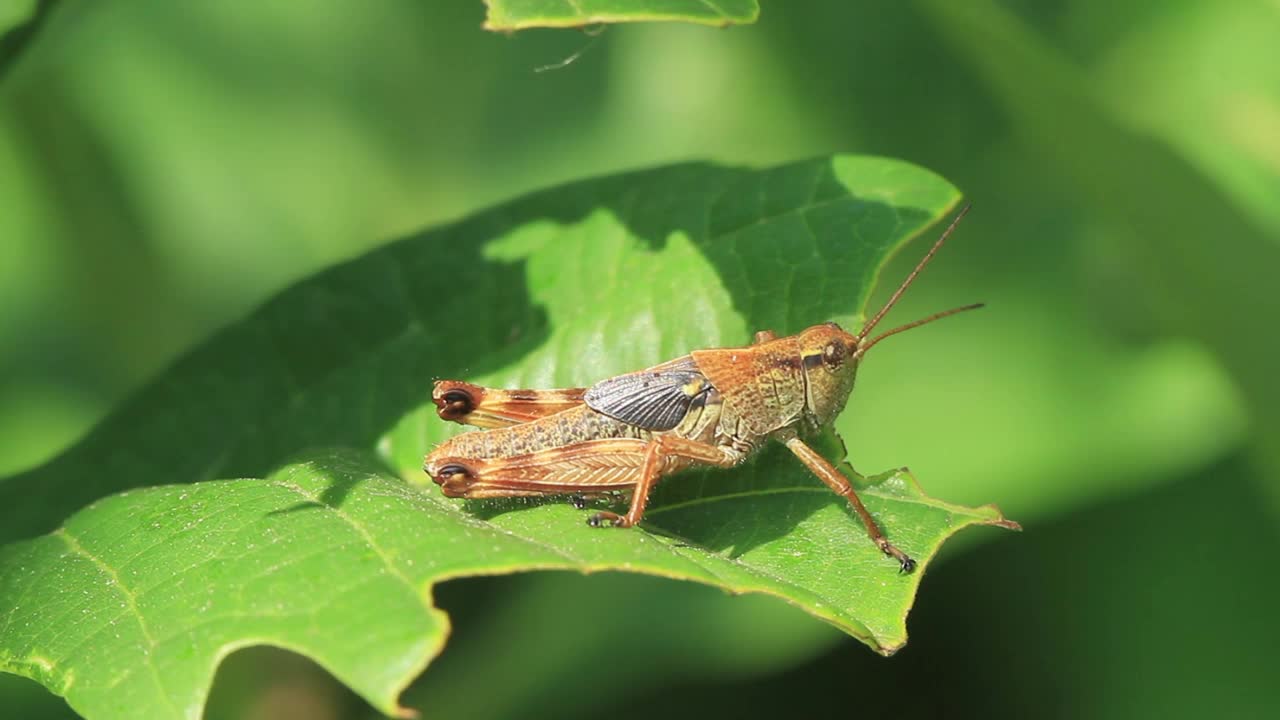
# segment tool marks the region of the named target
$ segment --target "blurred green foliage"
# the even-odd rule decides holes
[[[726,27],[736,23],[754,22],[759,12],[757,0],[718,0],[714,3],[703,0],[575,0],[571,2],[538,0],[484,0],[488,10],[484,28],[497,31],[511,31],[531,28],[566,27],[578,27],[623,22],[680,21]]]
[[[665,24],[611,28],[566,68],[535,74],[593,41],[577,31],[484,34],[479,1],[314,6],[291,4],[150,2],[59,5],[0,84],[0,474],[48,459],[183,350],[295,280],[383,241],[559,181],[693,157],[757,166],[842,150],[901,157],[938,172],[965,190],[976,211],[894,316],[903,320],[968,299],[989,301],[980,322],[936,326],[886,343],[866,367],[842,425],[854,464],[865,471],[909,464],[938,496],[971,503],[996,499],[1028,532],[957,550],[925,580],[909,648],[887,662],[781,605],[644,579],[553,576],[455,583],[440,594],[458,621],[452,644],[407,700],[442,717],[705,715],[709,711],[891,712],[899,718],[968,713],[1114,717],[1264,716],[1280,699],[1266,672],[1279,639],[1280,580],[1265,571],[1280,546],[1280,455],[1272,278],[1280,269],[1280,65],[1274,45],[1280,14],[1274,3],[1164,2],[766,3],[758,24],[725,31]],[[315,667],[262,650],[233,655],[215,688],[211,717],[338,717],[368,713]],[[30,683],[0,676],[0,705],[22,717],[58,717],[66,708]]]

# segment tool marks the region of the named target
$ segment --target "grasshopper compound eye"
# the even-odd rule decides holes
[[[836,369],[842,365],[847,355],[847,346],[838,340],[827,345],[823,351],[823,361],[829,368]]]

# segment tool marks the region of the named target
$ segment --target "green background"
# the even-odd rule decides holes
[[[964,535],[929,572],[910,623],[912,644],[888,661],[782,603],[641,577],[544,575],[447,583],[436,595],[457,622],[450,646],[405,701],[434,717],[704,716],[710,711],[1083,716],[1267,716],[1280,704],[1270,652],[1280,644],[1280,583],[1270,571],[1280,542],[1280,411],[1273,275],[1280,270],[1280,12],[1267,3],[766,3],[758,24],[725,30],[664,24],[611,27],[596,40],[573,30],[485,34],[479,1],[313,8],[297,4],[143,2],[58,8],[0,85],[0,476],[54,455],[180,353],[292,282],[381,243],[558,181],[693,158],[755,167],[840,151],[895,156],[936,171],[959,186],[976,206],[952,244],[894,314],[901,320],[975,299],[990,303],[981,316],[906,335],[876,349],[842,422],[853,463],[866,472],[909,464],[934,496],[971,504],[996,501],[1028,531]],[[372,712],[305,659],[257,648],[232,655],[215,684],[209,717],[364,717]],[[20,717],[59,717],[66,707],[30,681],[1,676],[0,705]],[[915,256],[907,251],[886,274],[900,278]],[[589,46],[574,63],[535,73]],[[632,638],[625,653],[608,639]]]

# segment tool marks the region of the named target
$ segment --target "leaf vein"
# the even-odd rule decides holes
[[[88,560],[112,580],[112,585],[116,587],[125,598],[129,609],[137,621],[140,630],[148,646],[145,654],[147,667],[160,695],[176,717],[180,716],[177,706],[169,695],[162,682],[154,660],[154,652],[156,645],[151,631],[139,606],[137,596],[123,581],[116,570],[100,558],[86,549],[64,526],[57,529],[52,534],[61,538],[74,553]]]
[[[309,493],[301,486],[281,480],[273,480],[270,484],[290,491],[310,501],[318,504],[326,508],[352,528],[368,545],[384,563],[392,574],[420,597],[417,584],[402,571],[387,552],[364,526],[339,508],[324,502],[319,498]]]
[[[728,19],[729,17],[728,13],[716,5],[710,0],[699,0],[701,4],[705,6],[722,18]]]

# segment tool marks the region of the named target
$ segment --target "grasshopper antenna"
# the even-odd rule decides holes
[[[956,227],[968,212],[971,206],[965,205],[931,248],[872,319],[860,331],[856,337],[858,352],[863,353],[870,345],[862,348],[861,343],[895,304],[952,233]],[[929,322],[944,316],[965,310],[972,309],[977,306],[968,306],[963,308],[947,311],[885,333],[873,340],[872,344],[894,333]]]
[[[893,335],[934,321],[942,318],[963,312],[978,309],[984,307],[986,303],[977,303],[955,308],[939,312],[926,317],[892,329],[875,337],[864,345],[859,345],[857,351],[859,355],[865,354],[869,349],[882,340]]]

